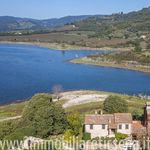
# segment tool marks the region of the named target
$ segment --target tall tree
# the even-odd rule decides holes
[[[66,115],[62,107],[53,102],[51,96],[47,94],[38,94],[34,96],[33,96],[31,100],[29,102],[24,111],[23,116],[22,122],[28,126],[34,127],[36,136],[41,137],[47,137],[50,135],[54,135],[63,133],[66,127],[67,123]]]
[[[107,113],[124,113],[128,112],[128,105],[126,101],[119,96],[109,96],[104,102],[104,111]]]

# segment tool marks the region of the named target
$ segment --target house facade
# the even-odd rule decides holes
[[[115,133],[117,132],[129,135],[129,137],[132,133],[132,115],[129,113],[117,113],[113,114],[104,114],[86,115],[85,118],[85,132],[89,133],[91,134],[91,138],[99,137],[103,137],[107,136],[111,137],[115,137]]]
[[[143,121],[132,120],[132,115],[129,113],[120,113],[108,114],[104,114],[86,115],[84,125],[85,123],[85,132],[89,133],[91,134],[91,138],[100,137],[104,137],[108,136],[110,137],[114,137],[116,132],[126,134],[130,136],[132,135],[132,137],[136,139],[139,137],[144,137],[149,136],[150,138],[150,102],[147,102],[144,109],[144,116]]]

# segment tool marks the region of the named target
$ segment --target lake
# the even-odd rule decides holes
[[[77,90],[81,89],[98,90],[110,91],[115,92],[128,94],[132,95],[142,93],[150,96],[150,74],[136,71],[132,71],[124,69],[118,69],[106,67],[100,67],[89,65],[85,65],[73,64],[67,61],[67,60],[92,54],[101,53],[105,51],[90,51],[72,50],[68,51],[50,50],[45,48],[41,48],[36,46],[25,45],[5,44],[1,44],[0,47],[0,103],[7,103],[32,97],[36,93],[47,92],[51,92],[52,88],[56,85],[61,85],[63,88],[63,90]]]

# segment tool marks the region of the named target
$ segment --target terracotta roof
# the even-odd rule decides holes
[[[113,115],[109,114],[104,114],[106,115],[86,115],[85,118],[85,124],[93,124],[97,125],[102,124],[108,124],[109,122],[110,121],[115,122],[113,121],[114,119]]]
[[[133,121],[132,124],[132,134],[139,134],[137,135],[141,134],[139,135],[145,135],[147,131],[146,132],[146,127],[144,127],[140,121]]]
[[[115,119],[115,123],[132,123],[132,117],[131,113],[115,113],[114,115]]]
[[[108,124],[110,127],[115,128],[117,127],[115,126],[119,123],[132,123],[132,115],[129,113],[114,113],[116,114],[111,114],[95,115],[86,115],[85,118],[85,124],[92,124],[96,125],[103,124]]]
[[[143,127],[142,123],[140,122],[142,121],[133,121],[132,123],[132,127],[135,129],[139,129]]]

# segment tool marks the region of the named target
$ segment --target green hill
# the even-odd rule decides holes
[[[77,22],[76,21],[76,26],[78,27],[80,31],[92,31],[95,33],[88,37],[109,38],[107,39],[116,38],[136,38],[142,35],[145,35],[150,36],[150,6],[149,8],[145,8],[141,10],[136,12],[132,12],[127,14],[123,14],[123,12],[116,14],[101,16],[97,16],[88,18],[84,20]]]
[[[27,18],[23,18],[8,16],[0,16],[0,32],[4,32],[20,30],[36,30],[47,29],[57,27],[64,26],[65,24],[69,24],[74,22],[76,21],[80,21],[89,17],[88,15],[85,15],[81,16],[68,16],[60,18],[49,19],[45,20],[39,20]]]

